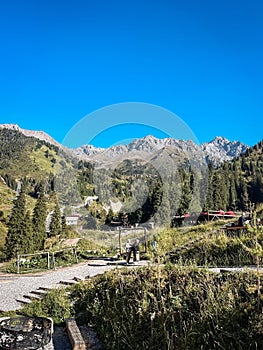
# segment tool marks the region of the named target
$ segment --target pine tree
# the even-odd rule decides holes
[[[34,250],[33,233],[32,226],[32,222],[31,218],[30,213],[31,212],[27,211],[25,216],[24,225],[25,234],[23,242],[23,246],[26,253],[32,253]]]
[[[106,225],[109,225],[113,219],[114,215],[113,210],[110,208],[107,214],[105,222]]]
[[[170,225],[171,221],[171,216],[170,205],[168,197],[169,197],[167,189],[166,189],[164,185],[162,196],[162,200],[161,204],[158,209],[158,210],[154,216],[155,223],[159,225],[159,226],[163,226]]]
[[[229,194],[229,198],[228,209],[232,210],[236,210],[237,208],[237,195],[235,183],[234,178],[234,177],[231,173],[230,177]]]
[[[66,223],[66,219],[64,215],[61,217],[61,230],[62,234],[66,234],[67,232],[67,228],[68,228]]]
[[[62,220],[60,208],[57,202],[56,203],[56,204],[52,214],[49,230],[50,230],[49,235],[51,237],[55,237],[62,233]]]
[[[211,210],[213,207],[213,185],[212,181],[214,172],[214,170],[210,162],[208,165],[208,177],[207,192],[203,209],[205,211]],[[204,192],[206,190],[205,188]]]
[[[44,243],[47,237],[46,228],[46,224],[47,210],[43,187],[40,190],[39,196],[33,211],[32,225],[33,235],[33,242],[34,250],[42,250],[44,247]]]
[[[9,259],[13,258],[22,253],[27,253],[26,248],[27,244],[25,219],[26,215],[26,199],[23,187],[14,204],[8,225],[8,231],[6,239],[6,246],[5,244],[6,252],[6,257]]]
[[[190,205],[192,197],[194,186],[194,177],[192,172],[189,168],[189,173],[182,169],[181,170],[181,188],[180,203],[177,211],[177,215],[182,215],[188,212],[189,210]]]

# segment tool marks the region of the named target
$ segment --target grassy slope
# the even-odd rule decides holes
[[[224,226],[225,222],[218,221],[218,222],[209,223],[204,225],[194,226],[189,228],[176,230],[177,229],[169,229],[164,231],[159,238],[160,254],[166,256],[166,260],[175,263],[181,262],[185,264],[190,263],[194,263],[200,266],[243,266],[256,264],[257,254],[255,251],[257,244],[263,245],[263,234],[262,229],[256,231],[252,229],[239,235],[227,235],[220,229]]]
[[[11,190],[0,178],[0,199],[1,197],[0,206],[0,210],[5,211],[10,211],[12,207],[13,200],[15,197],[15,191]]]

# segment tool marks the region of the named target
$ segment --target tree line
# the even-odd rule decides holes
[[[253,206],[263,202],[263,154],[262,149],[263,141],[261,141],[253,147],[248,149],[245,153],[236,158],[231,161],[226,162],[217,168],[213,168],[211,164],[209,166],[209,177],[207,197],[204,209],[216,210],[220,209],[225,210],[236,210],[247,211],[251,210]]]
[[[47,217],[48,213],[47,204],[43,188],[40,189],[39,195],[34,207],[32,215],[31,214],[27,207],[26,195],[24,186],[22,186],[21,190],[16,199],[8,222],[8,232],[6,237],[5,254],[7,259],[15,258],[19,254],[27,254],[42,251],[45,247],[46,238],[55,237],[65,232],[66,228],[65,220],[61,214],[57,201],[51,214],[51,219],[49,224],[49,228],[47,228]]]

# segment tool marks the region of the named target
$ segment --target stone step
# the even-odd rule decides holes
[[[30,292],[30,293],[39,295],[43,296],[43,295],[47,294],[47,290],[44,290],[38,289],[36,290]]]
[[[100,267],[105,266],[108,264],[104,263],[88,263],[88,266],[95,267]]]
[[[31,300],[40,300],[43,298],[41,296],[32,294],[26,294],[28,295],[23,295],[23,297]]]
[[[50,291],[54,290],[54,287],[47,286],[43,286],[43,287],[38,288],[45,291]]]
[[[85,277],[76,276],[72,279],[75,280],[73,281],[80,282],[85,280]]]
[[[23,304],[30,304],[31,302],[31,300],[29,299],[16,299],[17,302]]]
[[[65,285],[74,285],[78,283],[77,281],[73,280],[62,280],[58,283]]]

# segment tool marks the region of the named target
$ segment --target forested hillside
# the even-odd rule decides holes
[[[14,130],[0,129],[0,174],[9,188],[16,190],[17,188],[18,181],[22,181],[27,188],[27,191],[33,195],[37,193],[39,184],[44,181],[49,183],[50,188],[52,185],[52,174],[57,161],[58,149],[57,147],[46,143],[32,137],[26,137],[21,133]]]
[[[215,169],[211,166],[209,166],[209,186],[205,209],[216,210],[220,209],[227,210],[240,210],[251,211],[258,204],[263,202],[263,141],[260,142],[235,159],[231,161],[226,162],[221,166]]]
[[[72,163],[71,158],[67,154],[62,152],[58,147],[33,137],[27,137],[16,130],[0,129],[0,241],[0,258],[11,257],[15,256],[17,252],[24,253],[30,253],[37,250],[43,249],[45,239],[49,238],[46,232],[46,219],[48,214],[56,208],[55,179],[55,174],[58,168],[72,168]],[[52,231],[49,236],[53,235]]]
[[[58,146],[33,137],[27,137],[16,130],[0,129],[0,227],[1,231],[0,240],[0,247],[4,245],[7,232],[10,231],[10,216],[14,210],[21,187],[23,186],[24,203],[23,214],[31,223],[34,213],[35,207],[41,193],[45,197],[47,209],[46,215],[56,208],[57,214],[60,208],[65,216],[76,212],[81,218],[81,227],[87,228],[106,229],[114,220],[127,225],[152,221],[158,226],[169,226],[175,215],[182,215],[188,212],[199,212],[203,210],[241,210],[250,211],[263,202],[263,160],[262,141],[235,159],[215,168],[210,164],[202,167],[194,158],[193,162],[186,153],[172,154],[160,151],[161,157],[151,159],[147,162],[141,159],[125,159],[113,169],[99,167],[94,163],[80,159]],[[90,196],[94,196],[98,199],[91,204],[86,201]],[[114,211],[111,203],[120,203],[119,209]],[[33,224],[33,231],[38,224],[36,215]],[[161,163],[162,158],[166,157],[165,162]],[[43,235],[41,245],[37,248],[43,247]]]

